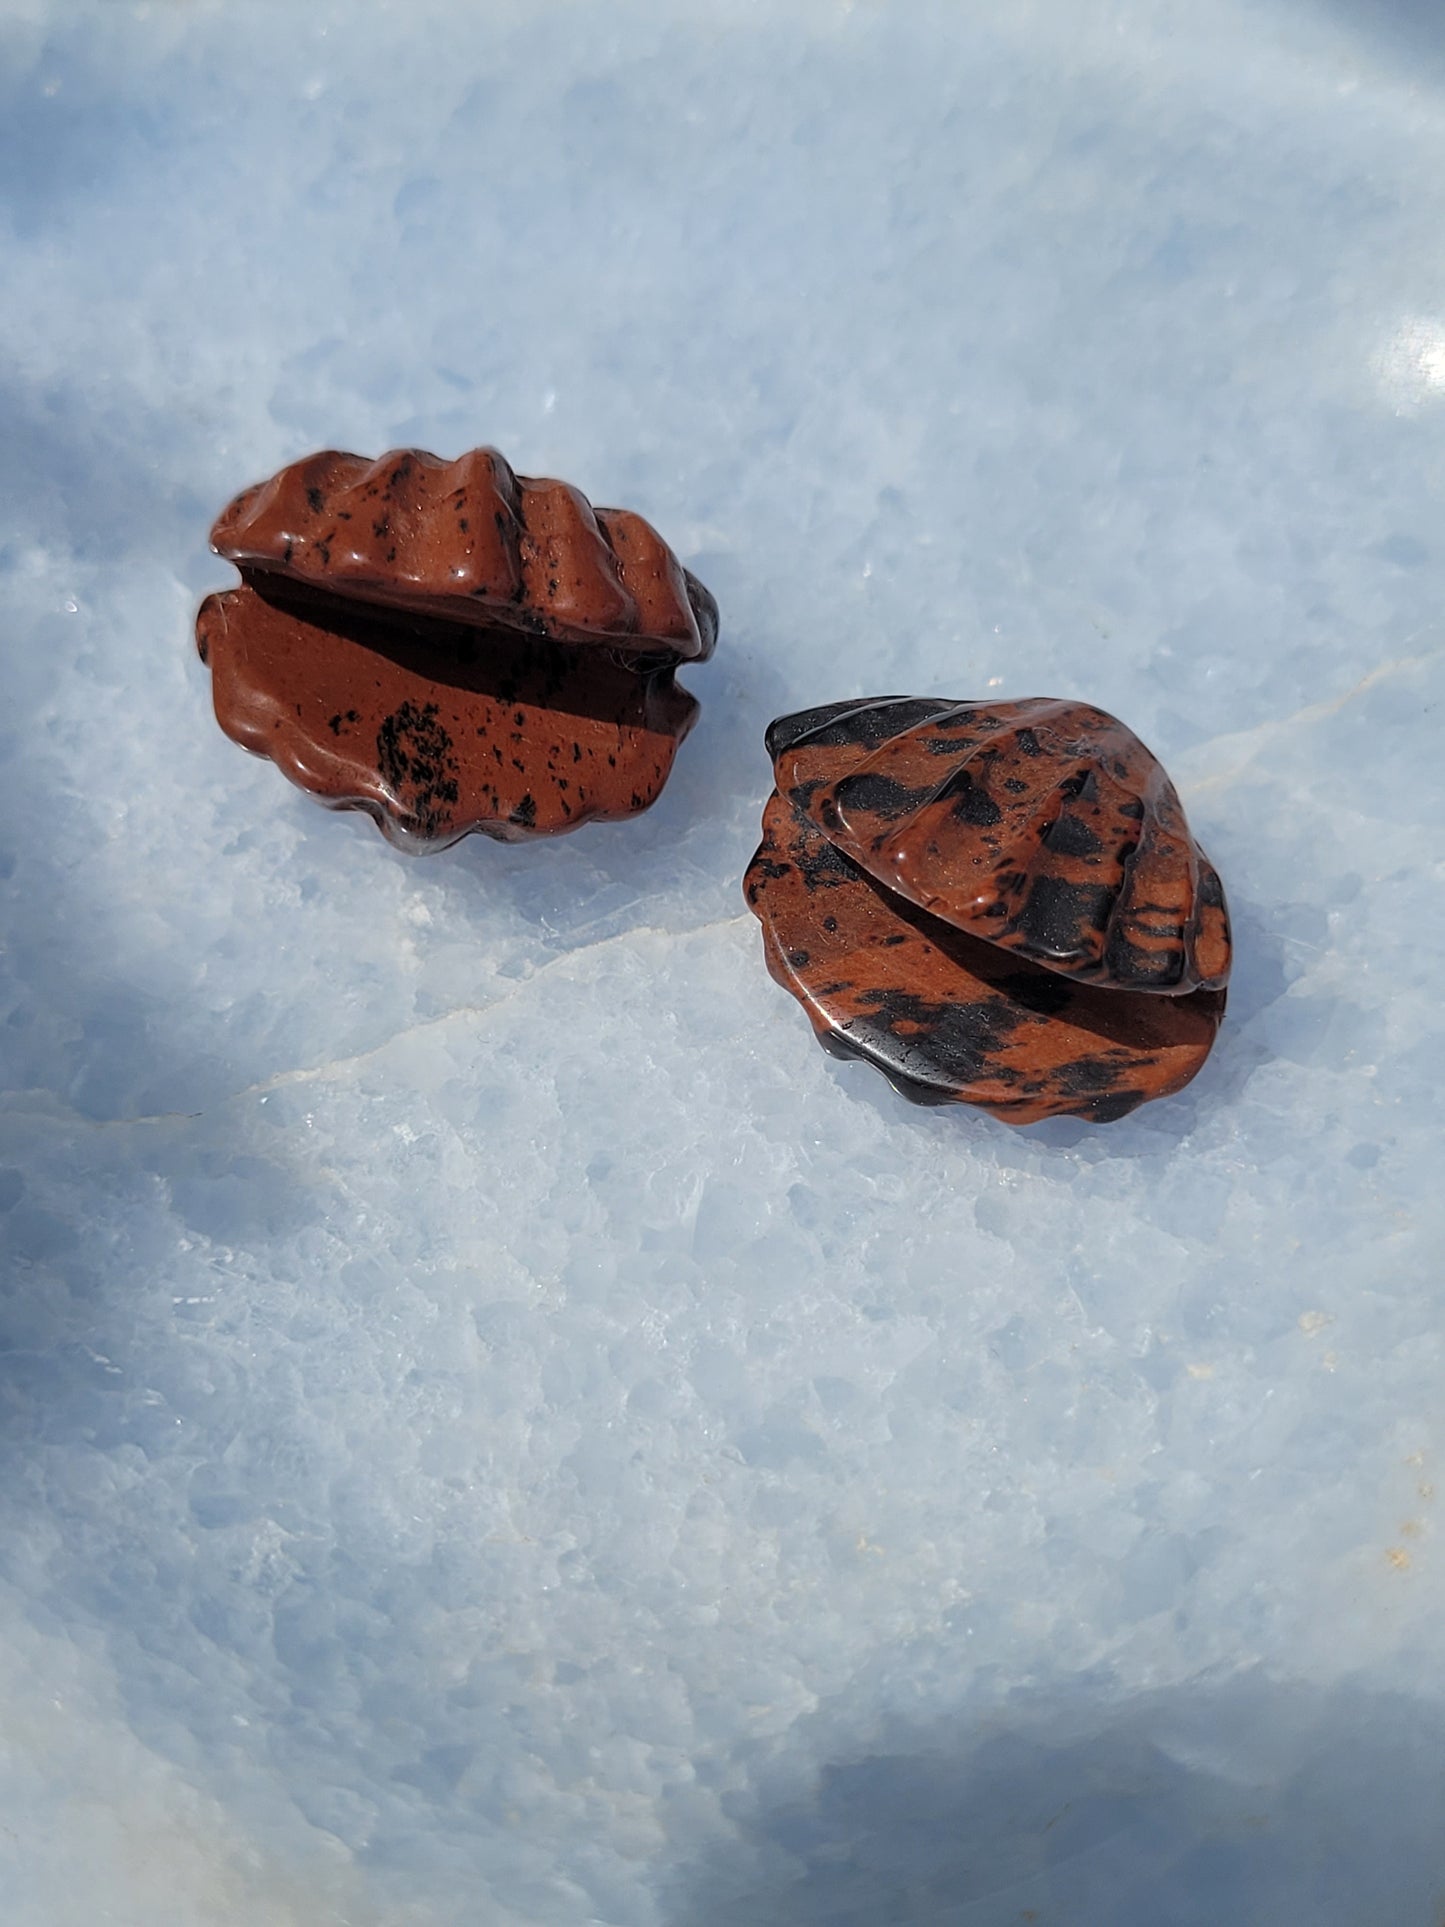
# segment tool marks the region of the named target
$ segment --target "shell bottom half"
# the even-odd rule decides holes
[[[214,707],[222,730],[244,748],[272,759],[289,779],[332,808],[365,810],[399,848],[439,849],[474,831],[506,841],[560,833],[590,821],[630,817],[651,806],[665,785],[678,746],[695,721],[699,705],[674,679],[672,667],[636,670],[597,648],[580,649],[543,638],[484,633],[435,622],[397,623],[336,602],[276,599],[249,585],[207,597],[197,617],[197,648],[211,669]]]
[[[1061,1115],[1108,1123],[1189,1083],[1208,1056],[1225,1009],[1222,989],[1174,997],[1090,987],[1021,960],[910,905],[850,863],[789,801],[774,791],[763,817],[763,840],[744,879],[747,901],[763,925],[766,961],[771,975],[803,1004],[824,1047],[837,1056],[861,1058],[877,1067],[903,1096],[920,1103],[966,1102],[1018,1126]]]

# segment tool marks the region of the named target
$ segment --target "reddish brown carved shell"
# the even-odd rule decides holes
[[[1170,993],[1225,985],[1231,960],[1228,920],[1218,875],[1193,840],[1177,793],[1157,759],[1123,723],[1088,704],[1039,699],[985,704],[883,701],[793,735],[787,718],[773,739],[778,787],[790,793],[807,785],[809,817],[843,853],[890,889],[947,922],[1055,971],[1105,986]],[[869,750],[840,771],[833,751],[862,737]]]
[[[212,547],[247,573],[281,577],[321,594],[472,624],[494,632],[517,631],[674,659],[706,659],[716,643],[717,605],[646,521],[629,511],[593,508],[579,491],[561,482],[518,476],[496,449],[480,448],[449,462],[420,450],[396,450],[375,460],[331,450],[311,455],[234,498],[212,529]]]
[[[272,759],[291,780],[332,808],[366,810],[398,848],[440,848],[475,830],[500,840],[518,840],[639,813],[661,794],[678,745],[694,723],[699,705],[675,683],[671,665],[640,674],[599,653],[512,635],[480,642],[474,630],[435,622],[409,632],[353,606],[278,603],[246,587],[207,597],[197,619],[198,649],[210,666],[216,715],[224,732],[245,748]]]
[[[769,972],[802,1002],[827,1049],[870,1061],[916,1102],[969,1101],[1016,1125],[1065,1114],[1106,1122],[1184,1086],[1205,1061],[1223,1015],[1229,956],[1227,915],[1217,877],[1191,840],[1173,789],[1156,761],[1120,723],[1087,705],[1039,701],[991,705],[894,698],[827,707],[780,719],[768,733],[778,786],[764,816],[764,840],[747,873],[746,898],[762,922]]]
[[[211,669],[215,712],[224,731],[330,807],[367,811],[394,844],[413,850],[442,847],[475,830],[508,841],[635,815],[657,799],[699,706],[673,679],[677,663],[710,655],[716,638],[717,606],[644,520],[623,511],[596,510],[567,485],[518,477],[495,450],[479,449],[453,463],[413,450],[375,460],[329,452],[306,458],[237,497],[214,526],[213,546],[239,566],[243,587],[208,597],[197,617],[198,650]]]

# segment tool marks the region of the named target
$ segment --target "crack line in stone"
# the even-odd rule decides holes
[[[276,1090],[318,1081],[358,1066],[406,1040],[468,1018],[484,1019],[529,992],[542,979],[588,955],[637,939],[655,938],[671,944],[712,931],[741,927],[750,922],[748,911],[678,930],[642,925],[588,942],[552,958],[535,969],[530,976],[487,1004],[464,1005],[402,1027],[372,1046],[313,1065],[279,1070],[194,1112],[172,1111],[128,1117],[92,1119],[66,1109],[59,1113],[18,1106],[0,1111],[0,1122],[13,1117],[32,1124],[53,1123],[99,1131],[194,1120],[249,1098],[265,1096]]]
[[[1268,719],[1249,730],[1215,736],[1189,750],[1182,763],[1228,743],[1246,747],[1241,760],[1230,767],[1190,781],[1185,777],[1189,795],[1225,786],[1247,768],[1267,740],[1288,730],[1317,723],[1335,714],[1379,682],[1412,669],[1423,667],[1445,658],[1445,647],[1419,656],[1401,656],[1377,665],[1339,696],[1308,705],[1284,717]]]

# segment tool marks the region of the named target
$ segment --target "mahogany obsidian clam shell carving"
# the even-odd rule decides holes
[[[1221,881],[1191,835],[1178,796],[1156,757],[1120,722],[1088,704],[1049,699],[977,704],[895,697],[830,705],[775,720],[766,737],[777,784],[763,818],[763,841],[746,874],[746,899],[763,924],[767,968],[804,1005],[825,1048],[874,1063],[905,1096],[922,1103],[968,1101],[1015,1125],[1066,1114],[1104,1123],[1183,1087],[1204,1063],[1223,1015],[1231,942]]]
[[[624,510],[595,509],[564,483],[517,476],[496,450],[481,448],[450,462],[410,449],[373,460],[329,451],[303,459],[234,499],[212,528],[212,547],[241,570],[242,587],[207,597],[197,619],[198,650],[211,669],[216,716],[225,732],[331,807],[365,809],[396,845],[437,849],[473,831],[510,841],[637,814],[657,799],[699,706],[673,679],[679,662],[706,660],[717,641],[717,605],[645,520]]]

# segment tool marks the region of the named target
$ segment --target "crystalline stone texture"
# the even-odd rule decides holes
[[[198,616],[197,645],[212,671],[216,715],[226,733],[332,807],[365,809],[400,847],[437,848],[475,830],[506,841],[637,814],[657,799],[698,706],[672,679],[678,661],[706,659],[716,641],[717,606],[645,521],[625,511],[596,509],[568,485],[516,476],[496,450],[478,449],[450,464],[417,450],[399,450],[376,461],[328,451],[302,460],[233,500],[212,529],[212,547],[241,568],[243,588],[207,598]]]
[[[897,698],[830,706],[777,720],[767,734],[778,787],[764,814],[764,840],[747,874],[747,900],[763,922],[768,970],[804,1004],[826,1049],[872,1062],[916,1102],[969,1101],[1017,1125],[1064,1113],[1104,1123],[1184,1086],[1205,1061],[1222,1017],[1231,945],[1220,879],[1193,841],[1175,790],[1155,758],[1122,724],[1089,705],[1042,700],[981,705]]]

